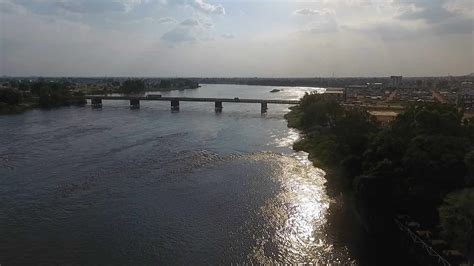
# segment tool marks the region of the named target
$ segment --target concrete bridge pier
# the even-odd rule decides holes
[[[261,105],[261,112],[262,114],[267,112],[268,109],[267,102],[262,102]]]
[[[130,109],[139,109],[140,107],[140,100],[138,99],[130,99]]]
[[[91,106],[94,108],[102,108],[102,99],[98,98],[92,98],[91,101]]]
[[[171,100],[171,110],[174,111],[179,111],[179,100]]]
[[[216,101],[215,104],[215,112],[218,113],[222,112],[223,106],[221,101]]]

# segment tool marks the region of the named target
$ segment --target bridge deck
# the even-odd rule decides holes
[[[257,103],[280,104],[298,104],[301,102],[298,100],[290,100],[268,99],[253,99],[231,98],[202,98],[180,97],[145,97],[123,96],[102,96],[88,95],[85,99],[91,99],[114,100],[129,100],[152,101],[179,101],[202,102],[220,102],[243,103]]]

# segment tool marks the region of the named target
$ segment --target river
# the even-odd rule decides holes
[[[332,201],[324,191],[324,171],[311,166],[306,154],[294,152],[291,148],[299,133],[287,128],[283,115],[289,111],[286,105],[269,105],[268,114],[260,114],[260,105],[224,103],[223,113],[214,113],[214,103],[181,102],[180,112],[171,113],[168,102],[142,102],[140,110],[130,110],[127,101],[104,101],[102,109],[93,109],[89,106],[30,111],[18,115],[0,116],[0,264],[189,264],[270,263],[337,262],[345,264],[358,262],[349,248],[337,235],[345,226],[328,222],[328,211]],[[227,85],[203,85],[200,89],[165,92],[163,96],[299,99],[306,91],[319,90],[308,88],[283,88],[279,93],[269,93],[275,87]]]

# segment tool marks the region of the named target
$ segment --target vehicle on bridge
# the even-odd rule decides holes
[[[149,98],[162,98],[162,95],[160,94],[150,94],[145,97]]]

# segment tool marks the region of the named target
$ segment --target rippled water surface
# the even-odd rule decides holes
[[[35,110],[18,115],[0,117],[0,263],[11,264],[36,263],[69,264],[207,264],[245,262],[265,263],[276,262],[352,262],[343,245],[334,243],[327,230],[327,214],[330,201],[324,190],[324,172],[312,166],[307,160],[305,154],[292,152],[291,146],[298,136],[297,132],[287,128],[283,115],[289,110],[283,105],[269,105],[268,114],[260,115],[260,105],[224,103],[223,113],[215,114],[213,103],[182,102],[180,113],[170,113],[168,102],[141,102],[141,110],[129,110],[127,101],[104,101],[104,107],[100,110],[83,107],[63,108],[49,111]],[[273,87],[223,85],[204,85],[200,89],[164,93],[164,95],[196,97],[223,97],[297,99],[311,88],[284,88],[280,93],[268,93]]]

